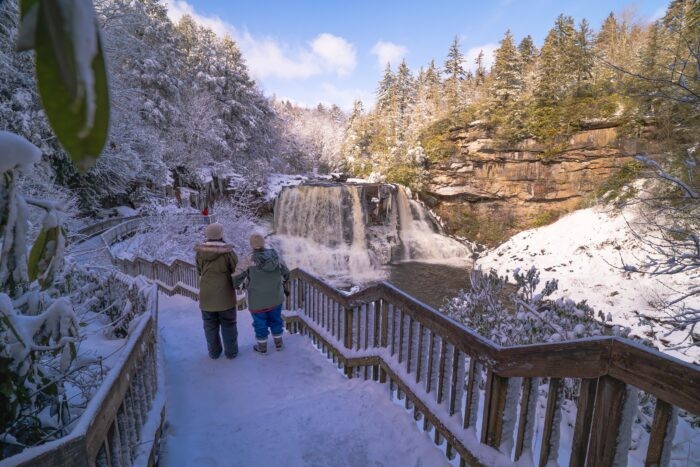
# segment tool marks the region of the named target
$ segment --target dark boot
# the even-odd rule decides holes
[[[283,346],[283,344],[282,335],[277,336],[273,335],[273,338],[276,350],[278,351],[282,350]]]
[[[262,355],[266,355],[267,353],[267,340],[263,341],[257,341],[253,348],[254,351]]]

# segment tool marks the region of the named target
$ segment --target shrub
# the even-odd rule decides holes
[[[437,121],[423,130],[419,136],[419,140],[425,151],[427,157],[430,162],[440,162],[456,155],[458,149],[456,143],[450,137],[450,130],[455,124],[452,118],[445,118]]]
[[[534,218],[531,223],[532,227],[536,228],[544,226],[552,223],[560,217],[560,213],[557,211],[543,211]]]

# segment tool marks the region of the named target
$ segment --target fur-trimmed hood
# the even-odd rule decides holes
[[[204,243],[196,245],[194,251],[202,255],[202,258],[209,261],[214,259],[218,256],[226,253],[233,252],[233,246],[224,242],[218,241],[209,241]]]

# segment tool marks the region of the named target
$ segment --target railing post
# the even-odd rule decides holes
[[[508,385],[508,379],[497,375],[489,368],[487,374],[486,391],[483,412],[483,421],[481,437],[481,442],[490,446],[496,449],[500,447],[503,423],[503,419]]]
[[[676,420],[676,409],[672,406],[664,401],[657,398],[654,417],[651,430],[645,463],[646,466],[655,467],[669,464],[671,452],[671,443],[665,442],[669,439],[672,439],[675,432]]]
[[[524,449],[531,449],[532,445],[532,439],[534,432],[534,427],[537,423],[536,418],[537,389],[539,382],[539,378],[523,378],[522,387],[522,393],[520,401],[520,409],[514,459],[516,462],[520,458]]]
[[[595,398],[591,437],[586,464],[589,467],[607,467],[613,465],[617,452],[619,431],[623,416],[623,412],[627,391],[626,384],[605,374],[598,379],[598,386]]]
[[[543,431],[540,455],[539,466],[544,467],[548,462],[552,460],[556,461],[557,457],[558,444],[559,436],[552,437],[553,430],[558,430],[561,428],[555,423],[557,419],[556,415],[560,408],[561,382],[561,378],[550,378],[549,382],[549,386]]]
[[[351,350],[353,342],[353,325],[352,321],[353,317],[352,308],[347,306],[346,306],[341,309],[344,311],[344,347]],[[346,377],[351,378],[352,376],[352,369],[348,366],[346,361],[345,365],[344,370]]]
[[[586,453],[588,447],[596,392],[598,380],[585,378],[581,380],[578,402],[577,405],[577,413],[572,442],[572,447],[569,465],[572,467],[585,467]]]

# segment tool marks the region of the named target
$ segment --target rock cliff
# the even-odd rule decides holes
[[[422,196],[425,202],[435,208],[453,232],[487,244],[497,243],[520,230],[549,223],[561,215],[581,207],[606,180],[620,170],[622,166],[631,162],[637,148],[635,142],[621,138],[618,128],[612,125],[576,132],[566,142],[550,147],[530,139],[514,144],[489,138],[488,132],[477,125],[453,130],[449,136],[456,148],[454,156],[432,164],[429,169],[429,182]]]

